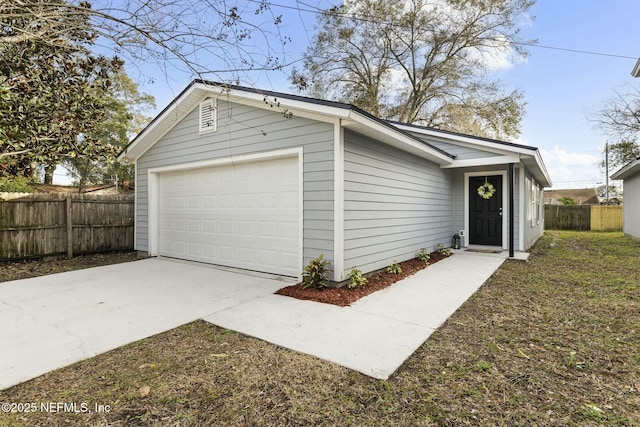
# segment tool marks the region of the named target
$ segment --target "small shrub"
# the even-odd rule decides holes
[[[316,259],[312,259],[305,268],[302,277],[302,289],[312,288],[321,290],[327,287],[326,283],[328,279],[327,273],[328,269],[327,267],[328,261],[323,259],[323,253]]]
[[[451,250],[443,245],[444,244],[440,244],[436,245],[436,252],[437,252],[445,256],[447,256],[451,255]]]
[[[35,191],[29,186],[34,180],[24,177],[14,177],[10,178],[4,177],[0,177],[0,192],[9,192],[28,193],[32,193]]]
[[[359,288],[364,285],[367,281],[367,278],[364,277],[361,270],[357,269],[354,269],[349,272],[349,277],[350,281],[347,285],[348,290],[349,289],[354,289]]]
[[[430,254],[427,250],[426,248],[420,248],[416,253],[416,257],[421,261],[425,262],[427,264],[430,259]]]
[[[402,272],[402,268],[400,266],[397,262],[393,262],[395,263],[390,264],[386,269],[387,272],[393,274],[399,274]]]

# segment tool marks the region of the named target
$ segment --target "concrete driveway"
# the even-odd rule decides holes
[[[269,295],[289,283],[271,277],[251,275],[218,269],[205,265],[155,258],[128,263],[99,267],[16,281],[0,283],[0,341],[2,350],[0,354],[0,390],[53,370],[204,317],[209,314]]]
[[[386,289],[367,296],[349,307],[340,307],[275,295],[274,292],[292,281],[219,269],[207,265],[160,259],[151,259],[11,282],[0,283],[0,342],[3,350],[0,354],[0,389],[4,389],[63,366],[199,319],[354,369],[375,378],[386,379],[463,303],[469,298],[504,261],[502,256],[460,252]]]

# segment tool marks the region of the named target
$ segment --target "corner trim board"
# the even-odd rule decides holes
[[[333,280],[337,282],[344,280],[344,182],[344,129],[342,125],[342,119],[337,119],[334,125],[334,237],[334,265]]]

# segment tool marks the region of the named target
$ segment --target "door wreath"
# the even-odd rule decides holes
[[[486,200],[492,198],[495,193],[496,189],[495,188],[492,184],[488,182],[486,178],[485,179],[485,183],[482,185],[478,187],[477,192],[479,196]]]

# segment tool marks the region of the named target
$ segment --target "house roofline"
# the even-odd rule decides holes
[[[631,73],[631,75],[635,78],[636,78],[640,77],[640,59],[638,59]]]
[[[538,148],[530,146],[506,141],[461,133],[453,131],[439,129],[431,127],[414,124],[410,124],[388,120],[386,121],[400,127],[411,128],[413,131],[433,136],[455,139],[461,142],[471,142],[476,144],[483,143],[495,144],[501,146],[506,146],[534,152]]]
[[[451,165],[457,157],[413,134],[415,132],[434,137],[509,151],[530,156],[539,170],[537,177],[546,187],[552,184],[538,148],[514,143],[459,133],[381,119],[351,104],[272,91],[195,79],[184,89],[138,134],[129,143],[118,156],[118,160],[123,161],[135,160],[141,156],[172,128],[174,124],[188,114],[195,106],[209,95],[236,97],[238,101],[274,103],[284,108],[298,109],[302,112],[320,114],[341,119],[345,129],[352,129],[403,150],[408,151],[428,159],[442,166]],[[280,100],[288,101],[280,105]],[[318,105],[318,109],[309,108]]]
[[[545,187],[550,187],[552,184],[550,177],[538,148],[521,144],[471,135],[456,132],[437,129],[414,124],[409,124],[398,122],[388,121],[401,129],[415,132],[432,137],[453,140],[451,141],[477,145],[487,148],[492,148],[530,156],[533,158],[540,172],[538,179]]]
[[[205,98],[207,92],[217,88],[221,91],[214,94],[251,98],[247,94],[259,95],[252,100],[257,102],[259,97],[263,97],[266,103],[273,102],[279,104],[281,100],[291,101],[297,108],[304,109],[304,104],[325,107],[327,115],[345,119],[353,120],[370,129],[378,128],[374,124],[384,127],[386,136],[394,137],[401,143],[405,143],[422,152],[427,157],[439,164],[446,164],[452,162],[455,156],[405,131],[350,104],[295,95],[272,91],[218,83],[201,80],[194,80],[165,107],[143,130],[134,137],[118,156],[118,160],[123,160],[127,161],[138,158],[172,127],[170,125],[165,129],[158,129],[156,135],[151,135],[171,114],[175,114],[179,118],[190,111],[197,104],[193,99],[184,111],[179,111],[179,107],[194,91],[201,90]],[[268,101],[267,97],[275,99]],[[150,141],[144,142],[147,137]],[[382,127],[377,129],[382,132]],[[312,109],[306,108],[307,112]]]
[[[228,85],[202,80],[195,80],[195,82],[207,85],[216,85],[221,86],[230,91],[235,90],[243,92],[248,92],[257,94],[267,96],[318,105],[350,111],[358,114],[387,127],[395,132],[399,132],[421,144],[425,145],[432,149],[453,160],[455,156],[431,144],[416,137],[410,133],[400,129],[391,122],[380,118],[354,105],[346,103],[315,98],[305,96],[273,91],[234,85]]]
[[[636,173],[640,172],[640,157],[639,157],[624,166],[612,175],[610,178],[614,180],[625,179],[635,174]]]

